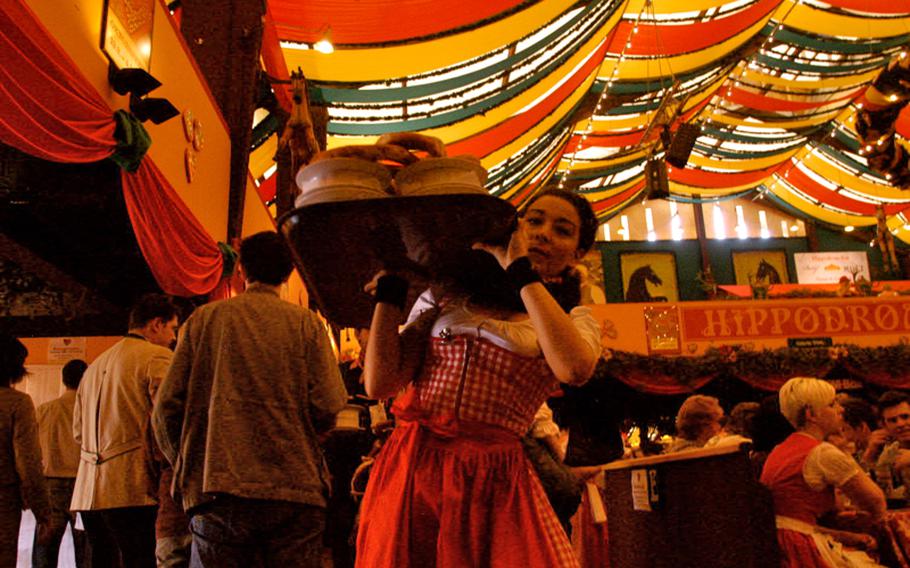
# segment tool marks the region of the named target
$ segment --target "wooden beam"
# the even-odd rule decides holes
[[[249,168],[249,158],[253,115],[258,87],[258,78],[263,30],[263,19],[266,12],[264,0],[227,0],[217,3],[215,10],[210,0],[182,0],[181,30],[194,57],[203,73],[229,127],[231,142],[231,157],[228,217],[226,241],[230,242],[242,235],[242,223]]]

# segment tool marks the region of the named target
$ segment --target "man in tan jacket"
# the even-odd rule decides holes
[[[157,480],[151,472],[147,437],[152,401],[150,389],[166,375],[173,355],[168,346],[174,341],[178,321],[176,308],[167,296],[149,294],[140,300],[130,313],[129,334],[100,355],[88,368],[77,392],[73,416],[73,435],[80,445],[81,455],[71,507],[81,513],[92,552],[93,568],[106,567],[155,568],[155,532]]]
[[[290,253],[278,233],[266,232],[247,237],[240,246],[240,264],[247,281],[247,290],[235,298],[199,307],[183,326],[171,370],[158,392],[152,419],[156,440],[174,469],[173,493],[190,516],[193,536],[191,567],[244,568],[255,565],[256,556],[267,566],[304,568],[320,566],[327,488],[327,474],[317,438],[318,433],[333,427],[335,415],[345,406],[346,394],[325,327],[312,311],[281,300],[279,286],[288,279],[292,269]]]
[[[71,526],[77,568],[83,568],[85,556],[85,531],[76,528],[75,515],[70,510],[76,474],[80,460],[80,448],[73,438],[73,413],[77,389],[88,365],[82,359],[73,359],[65,364],[62,370],[62,381],[66,391],[61,396],[38,407],[37,416],[45,477],[50,497],[53,520],[51,541],[46,544],[39,542],[37,531],[33,546],[32,559],[32,568],[48,568],[57,566],[60,546],[68,522]]]

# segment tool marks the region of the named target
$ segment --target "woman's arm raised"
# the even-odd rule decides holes
[[[429,333],[426,325],[431,325],[438,313],[437,309],[427,309],[399,335],[399,325],[403,319],[403,298],[389,298],[386,290],[390,283],[397,290],[396,294],[400,295],[402,290],[407,293],[407,282],[401,277],[380,272],[370,283],[365,286],[365,291],[376,295],[377,300],[372,319],[364,366],[364,384],[367,395],[373,398],[382,399],[394,396],[414,378],[420,367]]]

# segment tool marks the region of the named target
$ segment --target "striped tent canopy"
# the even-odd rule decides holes
[[[310,83],[311,99],[329,109],[329,146],[370,143],[386,132],[417,131],[443,139],[451,155],[474,154],[490,172],[488,190],[519,205],[544,184],[560,184],[586,195],[604,221],[643,194],[645,159],[663,152],[660,123],[671,133],[688,123],[697,136],[686,166],[668,168],[671,195],[680,200],[711,199],[757,193],[789,212],[833,225],[874,226],[876,207],[884,204],[888,226],[910,243],[910,193],[863,154],[868,140],[857,132],[856,121],[863,108],[889,109],[894,133],[887,142],[906,147],[910,137],[909,82],[876,80],[886,68],[910,64],[905,50],[910,42],[910,0],[426,0],[270,0],[268,17],[287,70],[301,68]],[[311,47],[328,32],[336,51],[324,55]]]

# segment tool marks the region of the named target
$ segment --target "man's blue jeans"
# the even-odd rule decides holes
[[[191,568],[246,568],[250,566],[319,568],[322,550],[322,536],[325,525],[325,510],[321,507],[281,501],[250,499],[223,494],[193,512],[190,525],[193,537]]]

